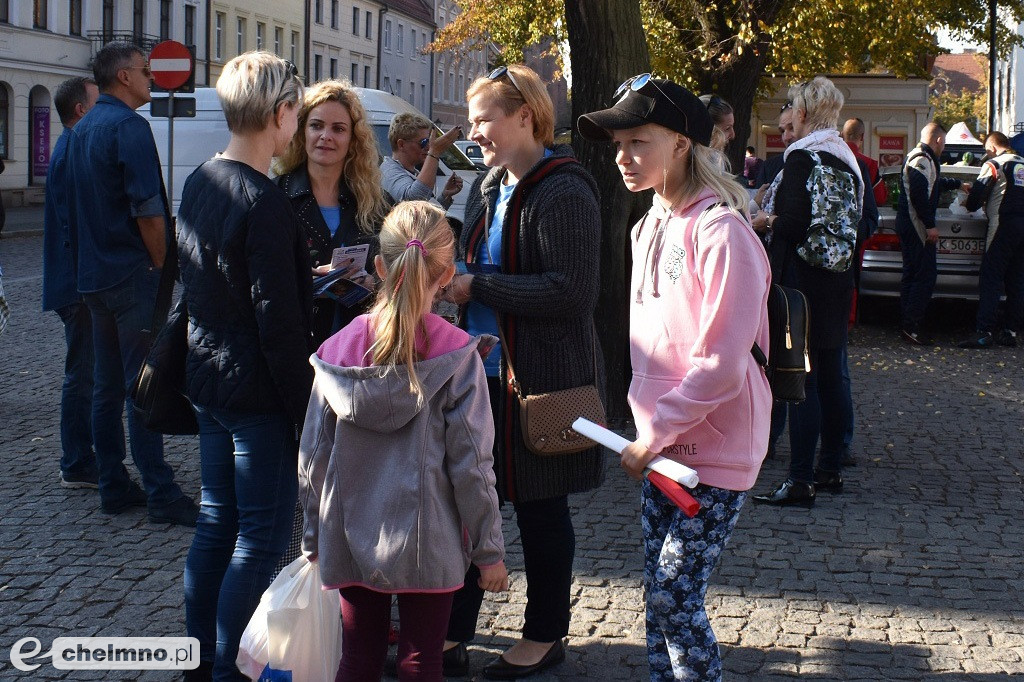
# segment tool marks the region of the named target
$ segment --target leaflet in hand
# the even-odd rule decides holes
[[[601,426],[581,417],[572,424],[573,430],[619,454],[630,444],[628,440]],[[686,466],[658,455],[653,458],[648,464],[648,468],[692,489],[699,483],[697,472]]]
[[[369,250],[368,243],[349,247],[342,247],[335,249],[332,255],[331,271],[324,275],[314,278],[313,283],[315,297],[332,299],[347,307],[353,307],[371,295],[372,291],[361,284],[368,275],[365,269]]]

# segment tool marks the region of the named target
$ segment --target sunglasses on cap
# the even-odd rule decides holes
[[[689,125],[688,117],[686,113],[654,80],[651,73],[644,73],[632,77],[620,84],[613,95],[613,99],[617,100],[629,91],[635,92],[642,95],[651,96],[651,91],[655,90],[659,93],[681,113],[688,129]]]
[[[503,77],[507,77],[515,89],[522,95],[522,91],[517,82],[512,72],[508,68],[507,66],[500,66],[490,72],[487,77],[490,80],[495,80]]]

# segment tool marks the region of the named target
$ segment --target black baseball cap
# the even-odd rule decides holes
[[[594,141],[607,141],[611,139],[610,130],[619,130],[637,127],[650,123],[655,123],[681,134],[702,145],[709,145],[713,128],[713,122],[704,104],[693,94],[681,86],[669,80],[652,78],[649,74],[641,74],[626,81],[619,88],[616,94],[618,101],[610,108],[583,115],[578,120],[578,129],[584,138]]]

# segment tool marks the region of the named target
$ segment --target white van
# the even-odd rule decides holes
[[[173,127],[174,145],[173,173],[168,172],[168,118],[150,116],[150,105],[141,106],[137,112],[150,122],[163,168],[165,181],[172,185],[173,211],[176,215],[184,182],[194,169],[224,149],[230,137],[215,88],[196,88],[195,93],[178,95],[176,99],[195,97],[196,117],[175,118]],[[390,123],[396,114],[407,112],[424,115],[401,98],[382,91],[362,88],[354,88],[366,112],[377,141],[379,151],[382,156],[391,154],[388,133]],[[456,172],[463,180],[463,189],[455,197],[447,212],[449,219],[462,224],[468,195],[472,184],[480,172],[458,147],[453,146],[441,157],[434,195],[440,196],[450,174]]]

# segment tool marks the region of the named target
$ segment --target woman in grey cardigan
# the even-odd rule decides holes
[[[502,67],[472,83],[467,94],[471,127],[469,138],[481,146],[485,164],[493,169],[475,184],[469,197],[462,239],[468,270],[447,287],[450,300],[463,305],[462,324],[471,334],[497,334],[500,323],[518,381],[526,395],[603,382],[593,320],[599,289],[600,217],[596,183],[566,147],[553,145],[553,105],[539,76],[522,65]],[[575,537],[566,495],[593,489],[603,481],[604,463],[598,447],[570,455],[539,456],[526,449],[521,433],[517,400],[508,383],[508,369],[503,349],[495,348],[485,361],[495,422],[495,465],[499,497],[513,503],[522,541],[528,589],[523,638],[482,671],[487,679],[516,679],[563,661],[562,638],[568,634],[571,579]],[[463,589],[456,595],[446,645],[445,674],[464,675],[469,671],[465,646],[473,637],[482,596],[474,575],[468,575]]]

